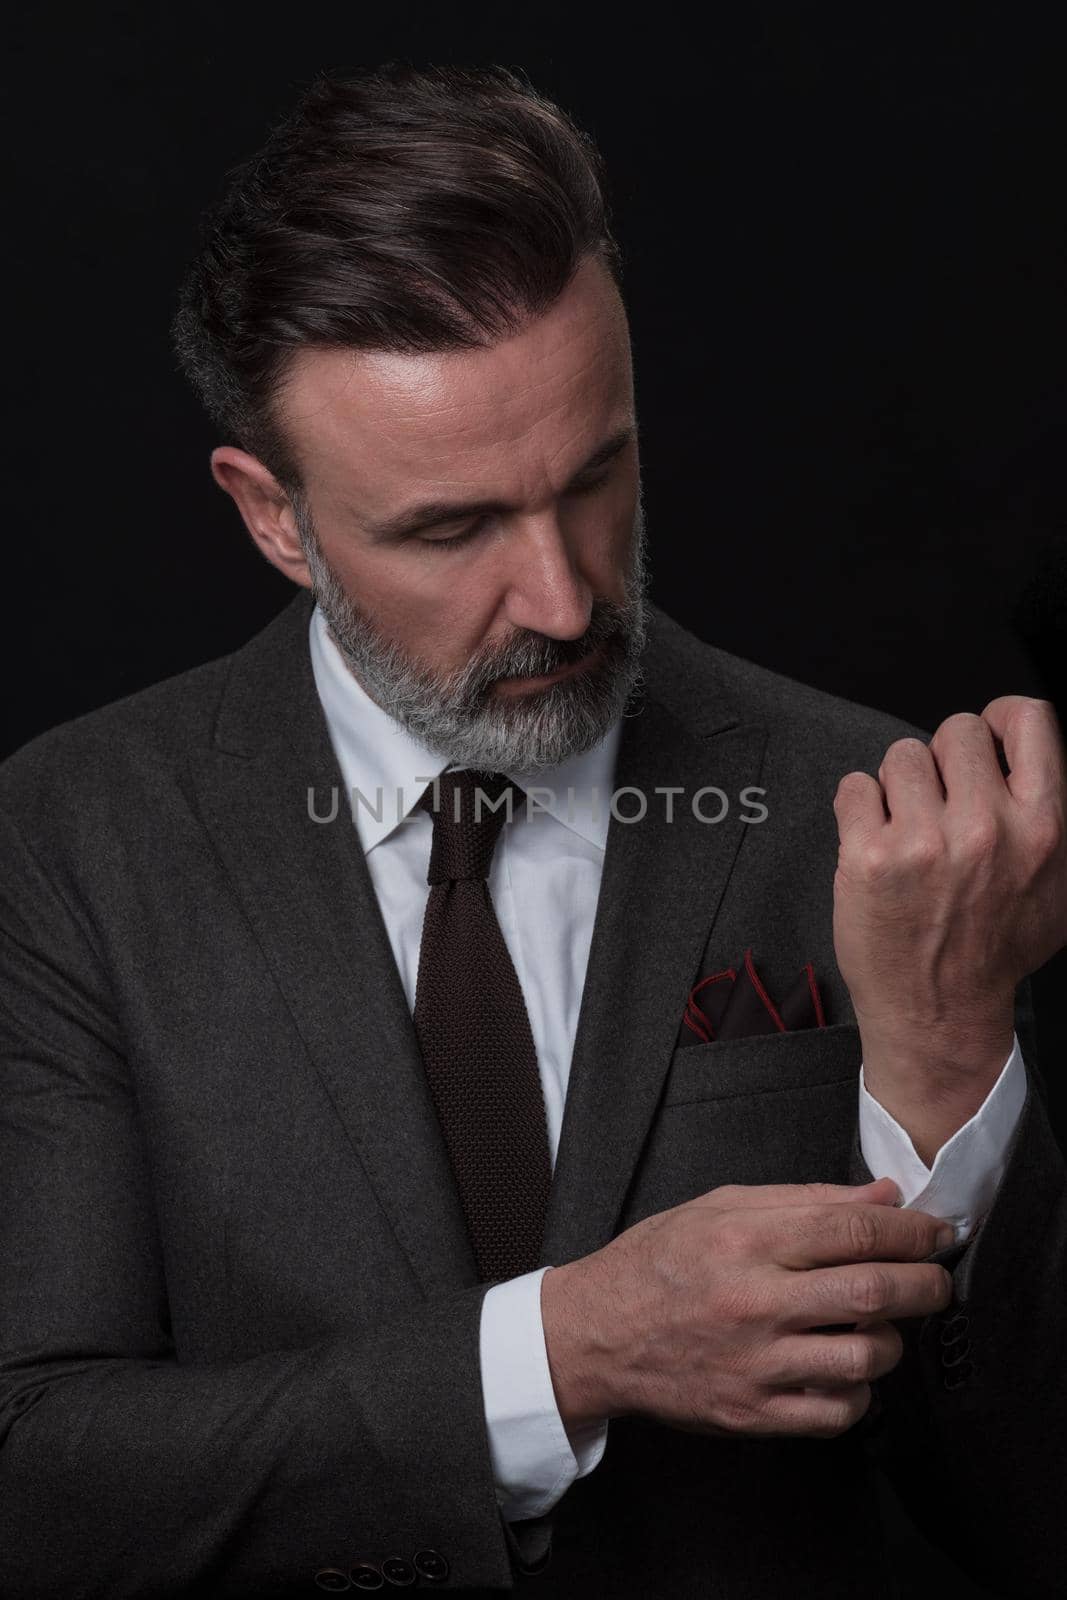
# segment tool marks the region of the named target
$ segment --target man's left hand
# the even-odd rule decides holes
[[[841,842],[834,886],[834,936],[838,965],[851,995],[862,1039],[865,1077],[872,1094],[889,1089],[934,1100],[969,1092],[981,1102],[1012,1049],[1015,988],[1067,942],[1067,758],[1053,706],[1042,700],[1010,694],[991,701],[980,716],[960,712],[941,723],[928,746],[910,737],[890,745],[876,778],[858,771],[842,777],[833,803]],[[1001,772],[995,740],[1003,747],[1009,775]]]

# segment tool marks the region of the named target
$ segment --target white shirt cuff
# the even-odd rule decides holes
[[[863,1157],[872,1174],[894,1178],[902,1191],[902,1202],[953,1223],[958,1243],[963,1243],[991,1206],[1005,1168],[1007,1150],[1021,1113],[1027,1092],[1026,1070],[1016,1035],[1011,1054],[981,1107],[938,1151],[932,1168],[928,1168],[917,1153],[908,1133],[866,1089],[861,1065],[859,1093],[859,1135]]]
[[[598,1464],[605,1450],[608,1426],[606,1421],[575,1435],[573,1449],[558,1410],[549,1366],[540,1305],[541,1280],[550,1267],[544,1267],[490,1287],[483,1298],[480,1326],[480,1356],[483,1397],[490,1452],[498,1502],[507,1521],[541,1516],[555,1505],[576,1478],[584,1476]]]

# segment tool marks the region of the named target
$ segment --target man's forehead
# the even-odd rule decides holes
[[[618,295],[586,282],[571,287],[551,309],[512,337],[480,349],[419,354],[323,349],[300,351],[289,371],[281,413],[299,451],[311,471],[364,444],[373,444],[379,464],[402,467],[415,458],[423,464],[466,456],[473,460],[524,440],[536,448],[564,449],[580,418],[595,432],[626,408],[632,392],[628,332]]]

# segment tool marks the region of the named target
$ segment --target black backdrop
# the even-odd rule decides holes
[[[517,64],[580,119],[606,152],[627,274],[656,601],[696,632],[738,654],[933,729],[942,717],[1011,690],[1063,698],[1065,365],[1062,51],[1033,8],[748,5],[696,28],[688,6],[633,13],[550,4],[508,16],[499,5],[281,6],[187,2],[161,12],[138,5],[24,10],[15,25],[5,348],[13,449],[6,478],[7,753],[43,729],[239,645],[287,601],[293,590],[257,553],[207,467],[215,437],[173,364],[166,331],[199,211],[315,69],[399,58]],[[1064,1127],[1062,960],[1038,976],[1040,1014],[1060,1130]],[[941,1594],[973,1594],[962,1579],[939,1575]]]
[[[1042,692],[1049,684],[1012,624],[1015,601],[1064,528],[1064,258],[1062,53],[1033,24],[1000,9],[932,8],[909,25],[897,9],[751,5],[697,39],[682,8],[657,6],[654,21],[624,28],[616,15],[541,5],[524,21],[500,19],[498,6],[405,6],[391,23],[353,9],[192,2],[161,15],[133,5],[23,13],[15,53],[6,353],[16,441],[7,478],[9,631],[17,665],[5,750],[57,722],[239,644],[285,602],[290,588],[258,555],[207,468],[214,435],[176,369],[166,331],[199,211],[316,68],[395,57],[516,63],[579,116],[607,154],[627,271],[656,599],[693,630],[742,655],[927,726],[1005,691]]]

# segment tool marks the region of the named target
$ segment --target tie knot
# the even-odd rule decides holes
[[[443,772],[437,781],[437,804],[435,808],[435,785],[431,784],[418,802],[433,818],[433,836],[428,876],[429,885],[451,880],[474,880],[487,878],[498,835],[505,822],[511,820],[523,791],[502,774],[462,770]]]

